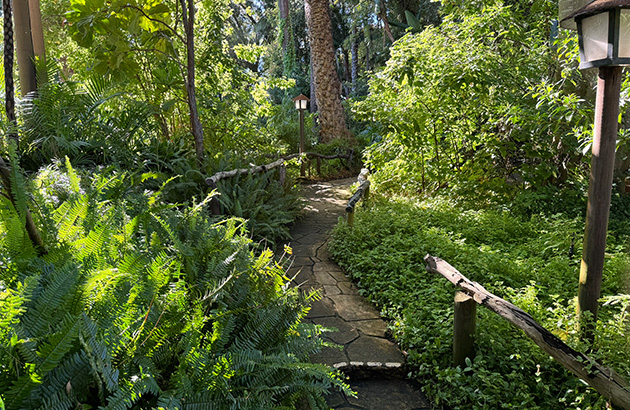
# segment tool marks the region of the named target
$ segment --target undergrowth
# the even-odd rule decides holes
[[[353,230],[343,222],[334,229],[330,251],[335,260],[348,271],[361,288],[360,292],[377,304],[390,321],[394,335],[409,354],[408,359],[414,370],[411,375],[423,382],[424,390],[436,405],[447,405],[455,409],[491,409],[508,408],[531,409],[604,409],[606,400],[555,362],[517,329],[498,316],[482,308],[478,309],[476,340],[476,356],[464,369],[452,367],[452,324],[454,287],[444,279],[425,271],[423,259],[427,253],[444,259],[465,275],[532,314],[535,319],[577,350],[585,350],[577,337],[575,313],[583,221],[562,216],[533,216],[529,219],[521,219],[504,212],[465,208],[444,198],[418,202],[408,199],[377,198],[357,212]],[[604,302],[600,312],[593,355],[615,369],[626,379],[630,379],[630,332],[627,315],[630,298],[622,293],[630,292],[630,257],[627,252],[628,238],[623,235],[610,234],[602,291]]]
[[[206,214],[209,197],[188,207],[166,203],[161,197],[168,182],[159,190],[144,189],[153,175],[133,175],[110,168],[82,179],[66,160],[66,166],[48,167],[36,177],[30,198],[39,205],[37,219],[45,227],[47,254],[38,258],[24,230],[22,206],[16,210],[4,196],[0,210],[0,392],[6,409],[174,409],[291,409],[304,399],[314,408],[326,408],[323,396],[332,386],[346,389],[338,374],[324,365],[308,363],[308,356],[322,347],[321,328],[302,322],[316,293],[303,295],[289,286],[281,262],[277,262],[269,250],[253,252],[243,218],[231,218],[218,223]],[[25,179],[13,181],[24,194]]]

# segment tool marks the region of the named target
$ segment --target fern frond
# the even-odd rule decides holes
[[[15,144],[9,144],[10,177],[11,186],[10,189],[13,199],[13,204],[22,224],[25,224],[26,219],[26,215],[28,211],[28,203],[26,187],[26,181],[21,170]]]
[[[68,174],[68,175],[72,192],[76,194],[80,194],[80,179],[78,175],[72,166],[70,161],[68,157],[66,155],[65,160],[66,169]]]
[[[87,216],[89,204],[88,201],[88,197],[84,195],[72,201],[67,201],[61,204],[54,214],[53,217],[57,225],[58,231],[59,239],[63,241],[72,241],[78,233],[82,231],[82,227],[79,226],[79,223],[84,220]]]

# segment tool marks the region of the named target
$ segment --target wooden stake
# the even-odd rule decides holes
[[[476,326],[476,303],[472,298],[462,291],[457,290],[455,294],[454,303],[454,322],[453,345],[453,361],[455,366],[465,367],[465,358],[473,359],[475,355],[475,350],[474,346]]]

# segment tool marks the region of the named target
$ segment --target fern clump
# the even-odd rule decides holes
[[[315,408],[325,408],[323,396],[331,386],[346,389],[338,375],[325,366],[309,363],[308,356],[321,348],[320,328],[302,322],[316,294],[302,295],[288,285],[282,266],[269,251],[253,250],[243,219],[211,220],[205,209],[206,201],[191,207],[178,207],[161,202],[162,190],[145,190],[143,179],[109,169],[82,179],[67,161],[64,167],[59,166],[40,172],[34,197],[40,205],[40,220],[48,225],[48,254],[38,257],[23,243],[23,228],[9,207],[0,210],[0,369],[0,391],[7,409],[68,409],[81,408],[126,409],[156,408],[173,409],[255,409],[294,408],[296,401],[305,399]],[[51,196],[51,185],[59,192]]]

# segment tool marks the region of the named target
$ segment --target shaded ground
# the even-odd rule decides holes
[[[431,408],[426,398],[411,382],[404,380],[406,373],[404,356],[396,344],[387,337],[387,327],[376,309],[366,300],[358,294],[356,287],[337,265],[330,259],[327,250],[330,230],[334,227],[340,216],[345,216],[345,206],[351,194],[348,188],[356,179],[351,178],[334,181],[322,182],[303,186],[302,195],[308,202],[305,216],[294,225],[291,232],[294,239],[291,244],[295,261],[289,273],[296,276],[295,283],[305,289],[320,288],[323,298],[314,304],[307,318],[313,323],[336,328],[340,331],[327,334],[326,338],[339,345],[340,349],[328,348],[312,357],[312,361],[323,363],[339,369],[349,376],[352,389],[358,393],[358,398],[347,397],[339,393],[333,393],[327,399],[332,409],[399,410],[418,410]]]

